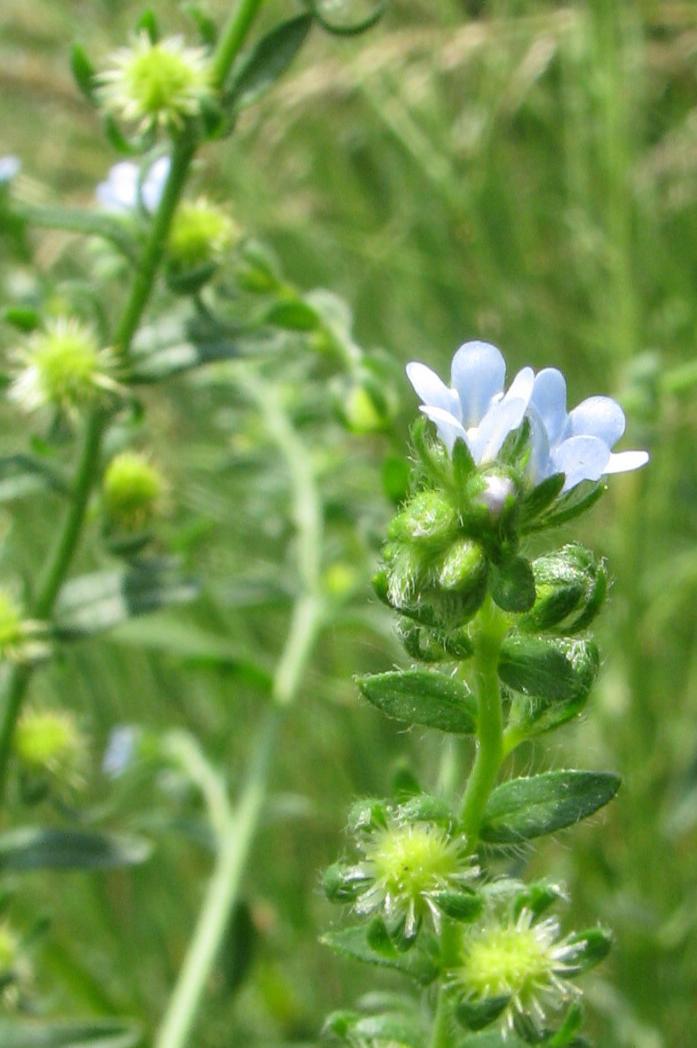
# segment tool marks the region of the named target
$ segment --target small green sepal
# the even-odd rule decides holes
[[[563,635],[575,634],[586,628],[596,616],[604,601],[608,586],[608,576],[605,562],[596,558],[592,553],[580,544],[572,543],[563,547],[559,550],[536,559],[532,565],[537,593],[535,604],[527,615],[518,623],[521,629],[532,632],[553,632]]]
[[[70,67],[76,84],[84,97],[92,104],[97,105],[96,90],[96,71],[83,46],[79,42],[72,45],[70,56]]]
[[[498,668],[500,678],[507,687],[528,696],[537,697],[554,702],[572,702],[585,699],[589,693],[599,669],[599,655],[594,642],[585,640],[548,639],[513,633],[503,640]]]
[[[530,911],[537,920],[551,906],[566,898],[565,892],[561,886],[552,882],[541,880],[526,885],[516,894],[513,904],[513,913],[516,920],[523,909]]]
[[[483,908],[483,900],[482,896],[473,891],[439,891],[431,893],[430,899],[444,915],[454,920],[462,922],[471,922],[475,920],[481,915]]]
[[[322,887],[329,901],[337,903],[352,903],[365,888],[368,881],[362,869],[355,866],[347,866],[341,863],[335,863],[326,870],[322,879]]]
[[[351,834],[371,833],[377,829],[385,829],[388,824],[388,806],[385,801],[374,798],[365,798],[355,801],[349,810],[348,819],[348,829]]]
[[[510,996],[504,995],[479,1001],[471,1000],[462,1000],[456,1005],[455,1013],[457,1020],[467,1029],[475,1031],[483,1029],[496,1021],[506,1008],[510,1001]]]
[[[492,573],[491,593],[494,601],[502,610],[516,613],[527,612],[532,608],[535,602],[535,580],[530,562],[525,557],[517,556],[500,567],[495,568]]]
[[[610,931],[601,927],[596,927],[571,934],[568,938],[569,943],[579,946],[579,952],[575,955],[573,970],[570,974],[577,976],[591,969],[604,960],[612,948],[613,938]]]

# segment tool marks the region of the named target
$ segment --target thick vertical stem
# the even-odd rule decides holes
[[[461,809],[461,827],[468,838],[471,849],[476,847],[485,805],[497,778],[504,753],[503,744],[503,725],[500,690],[497,668],[501,644],[507,628],[505,618],[488,597],[480,612],[474,638],[474,671],[478,703],[478,748],[473,768],[464,793]]]

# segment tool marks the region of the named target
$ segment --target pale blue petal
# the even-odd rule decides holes
[[[424,364],[417,362],[410,362],[406,368],[407,375],[415,391],[425,405],[442,409],[459,419],[461,418],[459,398],[454,390],[448,388],[435,372]]]
[[[156,210],[160,202],[166,181],[168,177],[171,164],[170,156],[162,156],[155,161],[150,168],[142,184],[141,193],[143,204],[146,210],[152,212]]]
[[[526,472],[532,484],[537,485],[554,471],[550,461],[550,444],[546,429],[541,417],[533,404],[529,404],[526,412],[530,427],[530,452]]]
[[[592,436],[581,435],[571,437],[552,449],[550,459],[553,473],[561,472],[565,474],[565,482],[561,492],[568,491],[584,480],[597,481],[605,473],[610,456],[609,448],[601,439]]]
[[[450,454],[457,439],[462,439],[470,447],[466,432],[456,417],[449,412],[437,406],[424,405],[419,409],[436,425],[439,436],[447,448]]]
[[[569,436],[584,435],[593,436],[602,440],[610,448],[621,438],[625,428],[625,418],[621,407],[612,398],[604,396],[594,396],[585,400],[570,412],[569,419]]]
[[[563,375],[559,370],[552,368],[546,368],[539,372],[535,379],[531,401],[544,425],[551,445],[555,445],[563,436],[567,418],[566,409],[566,383]]]
[[[509,433],[516,429],[521,423],[524,417],[527,406],[526,400],[509,400],[505,399],[492,405],[489,409],[478,428],[469,432],[469,442],[474,460],[478,464],[487,463],[495,459]]]
[[[0,183],[4,184],[14,179],[21,169],[21,162],[18,157],[11,155],[0,157]]]
[[[491,344],[476,341],[466,343],[458,349],[453,358],[451,369],[451,382],[459,396],[462,412],[462,421],[466,428],[477,426],[483,418],[493,398],[502,392],[505,378],[505,361],[499,350]]]
[[[643,451],[626,451],[610,455],[609,460],[605,468],[604,473],[609,474],[635,470],[644,466],[649,460],[649,456],[647,452]]]
[[[118,211],[129,210],[135,207],[137,201],[138,167],[134,162],[124,161],[115,165],[111,168],[105,181],[96,187],[96,198],[103,207]]]
[[[535,376],[532,367],[525,367],[518,372],[506,393],[504,397],[505,400],[513,399],[525,401],[526,405],[529,403],[534,388]]]

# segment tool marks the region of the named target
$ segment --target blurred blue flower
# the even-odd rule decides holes
[[[21,162],[18,157],[11,155],[0,157],[0,184],[8,183],[18,174],[21,169]]]
[[[566,408],[566,385],[564,377],[558,369],[548,368],[539,372],[535,378],[527,413],[531,426],[531,454],[528,467],[530,479],[536,484],[555,473],[565,473],[565,482],[562,491],[568,491],[584,480],[597,481],[604,475],[638,469],[648,462],[649,456],[646,451],[627,451],[613,454],[611,449],[625,431],[625,416],[618,403],[608,396],[593,396],[583,401],[568,414]]]
[[[114,728],[109,735],[102,762],[102,771],[108,778],[118,778],[125,772],[136,756],[136,749],[140,733],[136,727],[129,725],[122,725]]]
[[[119,162],[111,168],[105,181],[97,185],[96,194],[98,202],[105,208],[118,211],[133,211],[141,200],[147,212],[153,212],[159,204],[170,167],[170,157],[162,156],[152,164],[140,183],[141,172],[138,165],[130,161]]]
[[[503,393],[506,368],[504,358],[497,348],[488,343],[473,341],[462,345],[454,355],[451,367],[451,387],[446,386],[436,373],[422,363],[413,362],[407,365],[407,376],[423,403],[420,410],[435,424],[440,437],[451,453],[456,439],[462,439],[469,449],[476,464],[484,464],[495,460],[508,434],[521,425],[533,390],[534,372],[529,366],[519,372],[507,392]]]

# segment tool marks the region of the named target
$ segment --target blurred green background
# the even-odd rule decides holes
[[[596,821],[537,849],[529,868],[565,881],[572,897],[568,920],[605,922],[616,931],[617,949],[588,987],[592,1030],[602,1048],[689,1048],[697,1025],[697,669],[694,604],[697,594],[697,357],[697,5],[666,0],[596,0],[574,3],[395,0],[379,28],[346,42],[316,32],[288,77],[242,120],[234,139],[206,148],[197,180],[216,200],[229,203],[239,223],[275,248],[289,277],[301,288],[328,287],[351,303],[359,342],[384,348],[399,362],[420,358],[444,373],[456,346],[474,336],[499,344],[511,367],[559,365],[568,376],[571,403],[598,391],[618,395],[629,416],[627,447],[649,447],[653,463],[642,475],[619,477],[582,525],[580,538],[608,557],[615,583],[598,631],[604,666],[584,719],[522,754],[521,767],[575,766],[619,769],[625,782],[618,800]],[[258,837],[245,895],[256,931],[253,967],[237,988],[222,957],[195,1041],[197,1046],[315,1044],[322,1015],[391,980],[331,957],[316,939],[337,916],[320,897],[317,872],[339,852],[347,803],[357,795],[386,791],[395,763],[405,754],[434,782],[439,741],[420,732],[402,733],[359,702],[350,675],[389,667],[402,656],[369,590],[380,530],[390,513],[380,477],[388,440],[345,436],[338,428],[325,448],[314,448],[332,530],[329,576],[352,591],[346,614],[324,637],[279,748],[268,815]],[[76,709],[94,740],[95,762],[113,724],[139,722],[153,729],[187,726],[235,780],[265,698],[233,653],[262,651],[267,669],[280,647],[287,617],[288,504],[283,466],[267,448],[255,417],[210,378],[177,382],[149,397],[152,440],[171,481],[171,541],[207,580],[204,599],[191,608],[77,649],[36,678],[35,692]],[[53,927],[36,959],[37,979],[57,1014],[121,1014],[156,1022],[194,920],[211,857],[180,810],[193,800],[177,798],[180,823],[167,822],[166,784],[120,800],[121,823],[154,835],[157,857],[134,873],[32,877],[18,883],[14,920],[49,913]],[[114,159],[67,74],[67,46],[78,37],[98,61],[125,40],[141,5],[114,0],[3,0],[0,16],[0,152],[21,156],[23,192],[36,200],[86,204]],[[44,506],[22,503],[10,544],[13,571],[30,572],[51,533]],[[42,271],[70,274],[69,243],[57,233],[35,237]],[[166,26],[185,26],[177,3],[152,3]],[[17,448],[18,414],[3,414],[2,447]],[[268,22],[296,10],[290,0],[268,0]],[[416,405],[405,380],[401,388],[404,433]],[[92,791],[105,802],[110,788],[96,773]],[[221,19],[229,3],[210,0],[209,12]],[[22,291],[21,270],[8,286]]]

